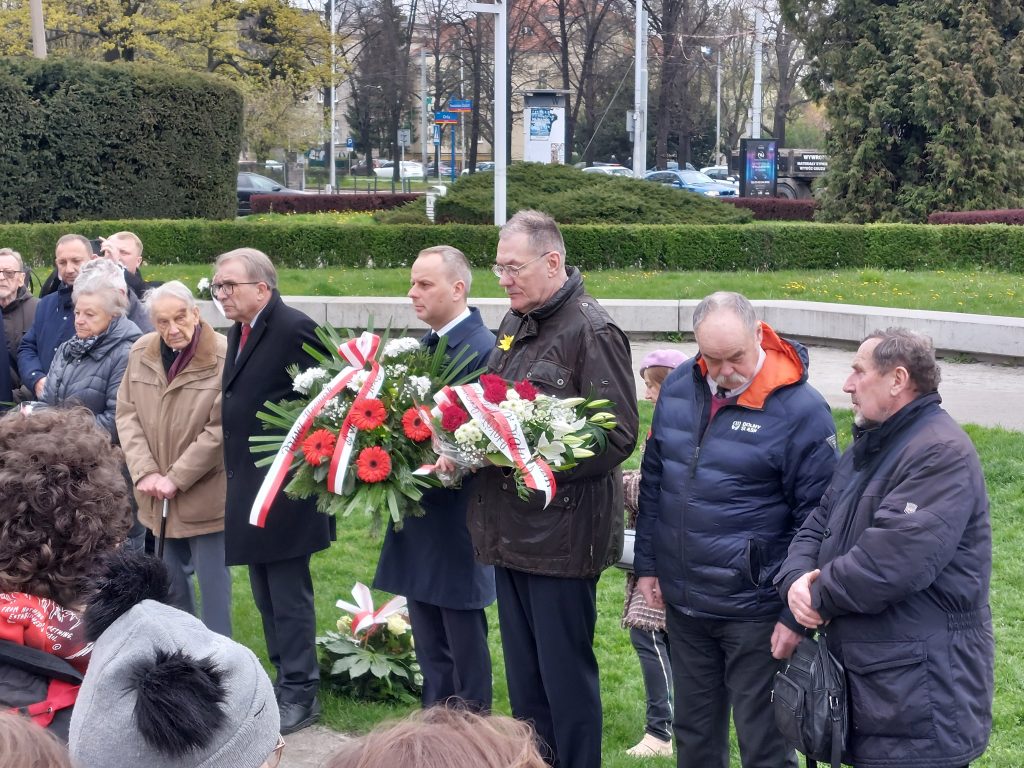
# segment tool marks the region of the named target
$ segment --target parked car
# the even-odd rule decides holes
[[[644,178],[649,181],[711,197],[734,197],[738,195],[738,189],[731,184],[719,182],[696,170],[667,170],[648,172]]]
[[[738,186],[739,182],[738,177],[730,173],[728,167],[724,165],[718,165],[701,168],[700,172],[717,181],[728,183]]]
[[[350,175],[361,176],[368,176],[365,158],[364,160],[351,166],[349,171]],[[379,158],[373,158],[372,165],[373,169],[380,167],[382,162]]]
[[[582,168],[583,173],[599,174],[628,177],[632,177],[633,173],[630,169],[618,164],[595,164],[594,166]]]
[[[264,162],[264,167],[269,170],[282,170],[284,166],[281,162],[274,160],[268,160]]]
[[[400,178],[405,179],[410,179],[415,178],[420,179],[424,179],[424,170],[421,162],[411,161],[401,161]],[[374,169],[374,173],[378,178],[387,179],[393,178],[394,161],[382,161],[379,167]]]
[[[494,172],[495,162],[482,162],[476,164],[476,173],[485,172]],[[468,175],[470,172],[469,168],[464,168],[461,173],[461,175]]]
[[[288,188],[273,179],[258,174],[247,172],[240,172],[237,176],[237,215],[242,216],[251,214],[251,195],[256,194],[270,194],[274,193],[289,194],[310,194],[304,191]]]

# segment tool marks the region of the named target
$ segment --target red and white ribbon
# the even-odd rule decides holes
[[[357,634],[375,624],[384,624],[390,616],[398,612],[405,607],[407,602],[405,597],[399,596],[394,597],[387,602],[378,610],[374,610],[371,592],[363,583],[357,582],[351,592],[356,602],[355,606],[343,600],[337,600],[336,606],[351,613],[353,617],[351,629],[353,634]]]
[[[456,396],[460,400],[472,418],[476,419],[484,433],[504,456],[522,473],[525,485],[530,489],[541,491],[545,498],[544,507],[548,506],[556,489],[556,482],[552,471],[545,460],[533,457],[518,417],[503,411],[495,404],[488,401],[483,397],[483,387],[479,384],[468,384],[445,388],[435,395],[435,401],[440,405],[453,403]]]
[[[350,365],[338,373],[319,394],[307,404],[287,434],[270,467],[257,494],[251,509],[249,521],[253,526],[264,527],[271,507],[285,481],[294,458],[311,428],[316,417],[327,403],[339,394],[363,368],[369,359],[379,368],[374,360],[381,341],[377,335],[365,332],[359,338],[348,341],[339,347],[338,352]],[[337,449],[332,460],[332,471],[328,479],[333,475],[334,462],[337,457]],[[379,390],[379,382],[374,393]]]

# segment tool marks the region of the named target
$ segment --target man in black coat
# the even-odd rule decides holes
[[[424,708],[454,699],[477,711],[489,712],[492,696],[491,662],[487,641],[488,626],[484,608],[495,600],[494,568],[476,563],[466,523],[466,513],[472,476],[465,478],[462,490],[433,489],[424,493],[421,503],[425,516],[407,518],[400,532],[388,526],[373,587],[407,597],[417,659],[424,677],[422,701]],[[427,348],[435,348],[440,337],[446,337],[449,358],[462,352],[466,373],[482,368],[495,343],[495,336],[484,324],[477,309],[466,306],[472,275],[464,253],[450,246],[438,246],[421,251],[411,269],[411,288],[408,294],[418,318],[434,329],[422,339]]]
[[[287,366],[311,367],[315,362],[302,348],[305,343],[318,345],[314,323],[307,315],[284,304],[276,288],[277,274],[268,256],[257,250],[243,247],[218,257],[211,292],[220,303],[227,318],[236,322],[229,331],[223,379],[222,413],[227,491],[225,518],[226,564],[248,564],[254,600],[261,614],[269,657],[277,673],[275,686],[280,706],[282,735],[315,723],[321,711],[317,697],[319,674],[315,643],[316,631],[312,581],[309,566],[311,554],[328,547],[333,536],[333,519],[315,511],[315,500],[293,500],[280,493],[273,503],[262,529],[249,523],[250,510],[267,470],[256,467],[248,437],[263,432],[257,413],[264,403],[295,396]]]
[[[851,395],[855,417],[854,441],[841,459],[820,504],[796,534],[775,583],[801,625],[827,630],[829,648],[845,666],[849,693],[849,733],[842,763],[873,768],[904,766],[960,768],[984,753],[992,724],[994,641],[989,598],[992,552],[989,506],[980,462],[970,439],[943,409],[937,389],[940,377],[931,340],[899,327],[873,333],[861,345],[843,390]]]

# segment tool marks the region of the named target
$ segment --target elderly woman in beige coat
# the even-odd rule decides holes
[[[133,345],[117,399],[116,424],[139,506],[139,519],[157,535],[160,530],[164,500],[168,501],[163,557],[171,574],[171,604],[195,614],[195,597],[190,575],[193,569],[199,581],[203,621],[211,630],[231,636],[230,598],[230,572],[225,564],[224,517],[226,485],[223,461],[221,414],[221,378],[225,362],[226,338],[200,319],[198,306],[187,286],[173,280],[148,292],[144,302],[156,331],[143,336]]]

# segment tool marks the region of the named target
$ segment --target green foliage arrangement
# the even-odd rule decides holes
[[[544,210],[562,224],[608,223],[625,224],[741,224],[752,220],[752,215],[703,196],[643,181],[600,174],[588,174],[569,166],[532,163],[513,163],[507,170],[507,206],[509,213],[528,208]],[[435,218],[438,223],[486,224],[493,222],[493,173],[479,173],[460,177],[445,196],[437,198]],[[391,213],[378,215],[377,220],[383,223],[397,223],[396,217],[403,208]],[[424,206],[420,202],[415,208],[417,216]]]
[[[234,87],[209,77],[159,65],[98,64],[66,59],[39,60],[22,58],[0,60],[0,177],[6,181],[0,189],[0,222],[41,222],[123,218],[230,218],[236,213],[236,164],[241,145],[242,97]]]
[[[569,263],[587,270],[617,268],[708,271],[875,268],[896,269],[951,269],[980,267],[1011,273],[1024,273],[1024,227],[994,224],[974,225],[831,225],[796,222],[756,222],[742,226],[720,225],[563,225]],[[145,245],[144,257],[152,264],[211,263],[221,253],[241,246],[253,246],[269,254],[278,266],[314,269],[329,266],[360,268],[408,268],[420,250],[445,242],[461,249],[475,267],[492,265],[497,245],[497,227],[478,225],[322,225],[305,222],[264,223],[254,226],[235,222],[118,220],[69,224],[0,225],[0,244],[18,250],[27,260],[48,272],[52,268],[54,244],[62,233],[77,232],[93,237],[127,229],[138,233]]]
[[[321,683],[338,694],[361,700],[410,705],[418,702],[422,686],[422,676],[414,653],[412,632],[407,615],[395,612],[382,621],[375,621],[367,627],[360,627],[358,620],[346,615],[337,621],[337,632],[330,630],[316,639],[320,651]]]

